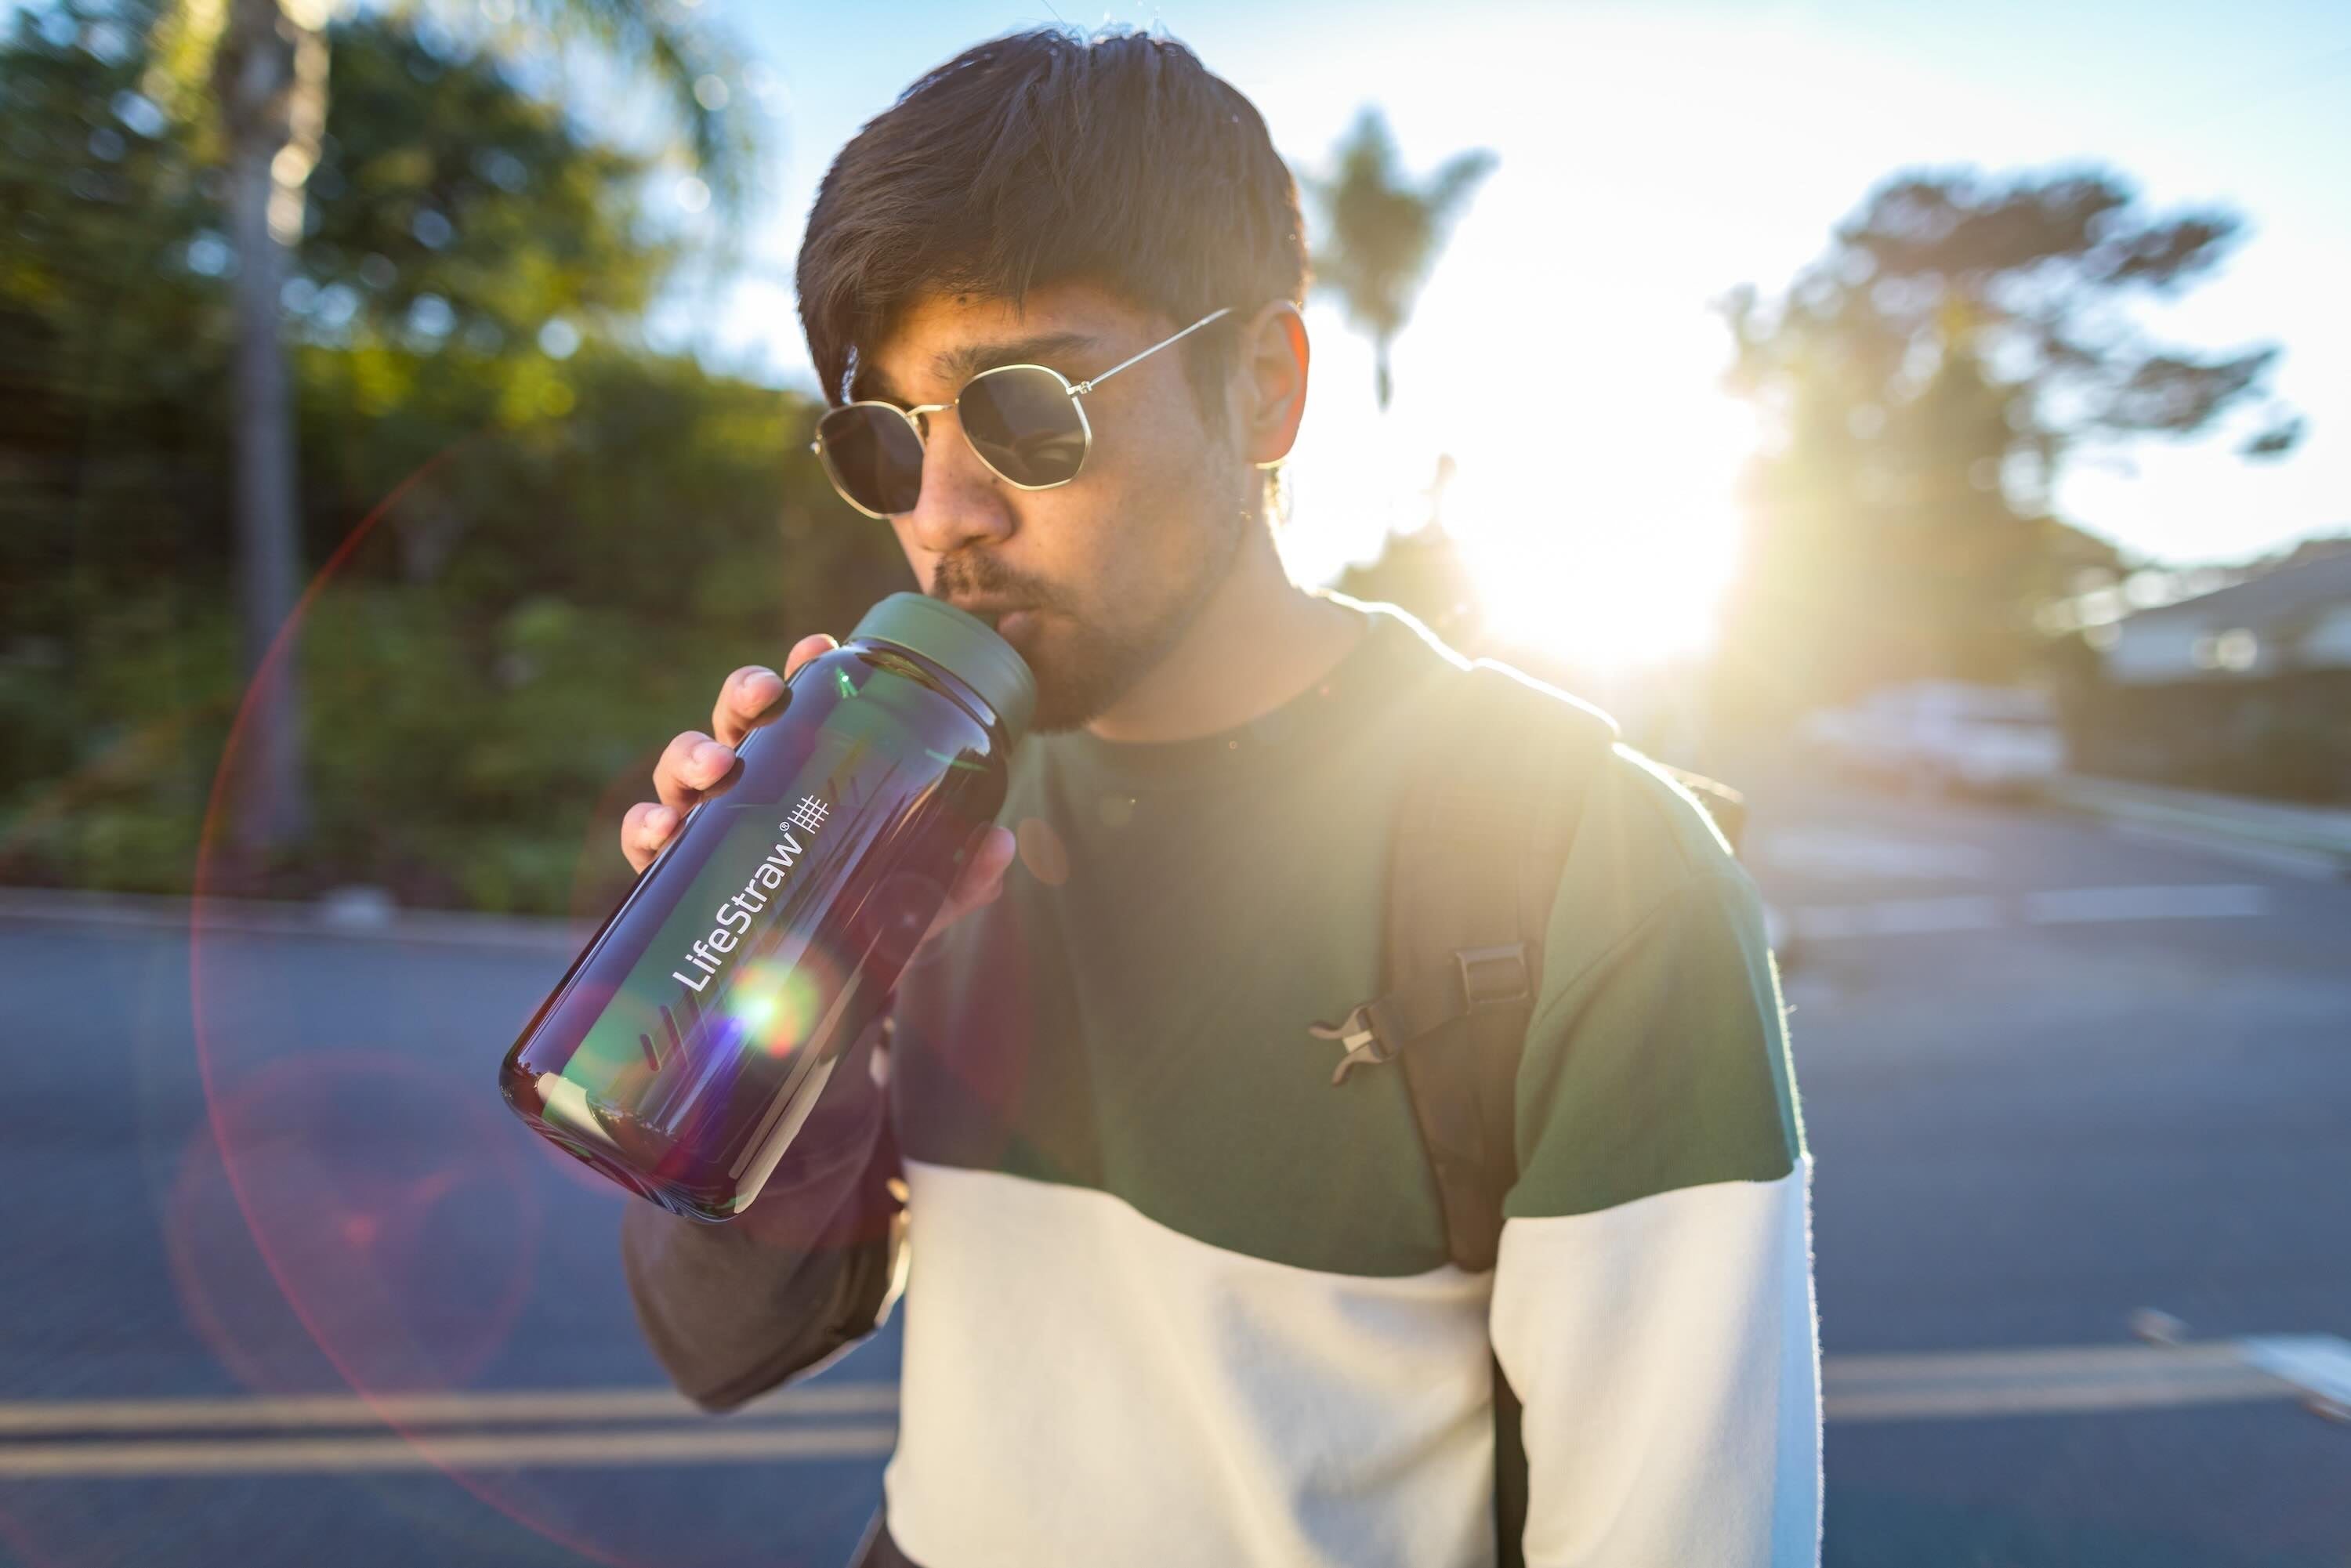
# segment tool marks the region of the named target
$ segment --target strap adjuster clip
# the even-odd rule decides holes
[[[1473,1013],[1484,1008],[1500,1007],[1528,999],[1531,995],[1531,976],[1523,942],[1502,945],[1457,949],[1455,955],[1467,1010]]]
[[[1309,1025],[1308,1033],[1315,1039],[1339,1040],[1346,1051],[1334,1071],[1331,1083],[1340,1085],[1354,1067],[1384,1063],[1393,1059],[1395,1051],[1380,1035],[1370,1018],[1374,1002],[1358,1003],[1337,1025],[1316,1021]]]

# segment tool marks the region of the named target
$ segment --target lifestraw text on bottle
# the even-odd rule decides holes
[[[788,819],[777,826],[782,839],[753,872],[743,888],[715,912],[713,929],[693,944],[681,968],[699,971],[692,975],[673,970],[671,976],[695,993],[703,992],[712,977],[719,975],[744,937],[752,930],[754,917],[765,910],[804,848],[792,832],[796,827],[813,835],[823,821],[829,808],[814,796],[803,796]]]

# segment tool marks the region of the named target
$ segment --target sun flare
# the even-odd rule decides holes
[[[1301,539],[1284,546],[1310,580],[1334,580],[1344,562],[1376,557],[1387,532],[1416,528],[1434,509],[1460,551],[1487,623],[1498,640],[1598,674],[1618,674],[1685,661],[1705,653],[1738,562],[1737,477],[1753,443],[1752,414],[1716,388],[1722,346],[1719,334],[1659,334],[1653,324],[1627,319],[1604,335],[1593,322],[1552,323],[1527,356],[1540,363],[1573,340],[1593,371],[1530,406],[1404,393],[1387,417],[1349,396],[1351,344],[1326,337],[1319,371],[1342,387],[1310,421],[1294,464]],[[1496,367],[1444,356],[1434,332],[1422,383],[1474,386],[1492,382]],[[1449,481],[1431,486],[1441,454],[1453,459]],[[1490,342],[1490,334],[1463,333],[1454,341]]]
[[[1443,507],[1447,527],[1458,541],[1491,631],[1505,643],[1531,647],[1598,673],[1613,673],[1685,661],[1707,651],[1737,559],[1738,525],[1730,491],[1745,448],[1741,424],[1694,401],[1685,413],[1649,425],[1596,434],[1588,450],[1512,464],[1507,458],[1465,459]]]

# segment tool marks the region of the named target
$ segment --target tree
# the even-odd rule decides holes
[[[1744,285],[1722,305],[1738,354],[1728,382],[1762,413],[1765,446],[1746,477],[1746,563],[1729,611],[1720,662],[1731,702],[1761,715],[1851,695],[1885,681],[1935,675],[2013,681],[2042,650],[2034,612],[2083,571],[2116,566],[2116,549],[2050,516],[2050,492],[2063,462],[2083,447],[2199,433],[2262,397],[2275,348],[2210,353],[2154,342],[2132,318],[2134,298],[2175,296],[2210,274],[2240,234],[2240,220],[2219,209],[2152,215],[2122,177],[2101,170],[1989,174],[1972,171],[1900,173],[1873,192],[1783,296],[1766,303]],[[2290,447],[2298,426],[2276,408],[2240,450],[2262,457]]]
[[[892,537],[843,509],[807,447],[818,404],[647,349],[634,325],[681,249],[638,221],[636,197],[653,165],[650,150],[608,147],[560,104],[526,90],[522,68],[420,28],[415,15],[371,7],[331,26],[337,85],[306,193],[306,237],[281,303],[293,376],[304,551],[316,561],[350,544],[304,622],[313,836],[272,885],[294,893],[369,882],[412,904],[588,914],[610,905],[610,831],[652,758],[639,747],[707,702],[713,672],[778,657],[794,632],[846,626],[907,576]],[[205,105],[167,113],[146,36],[115,5],[53,5],[0,18],[0,205],[11,217],[0,291],[0,881],[185,894],[239,683],[229,423],[231,266]]]
[[[1383,412],[1392,397],[1391,350],[1454,221],[1470,195],[1497,165],[1494,154],[1480,149],[1451,158],[1425,185],[1415,185],[1403,173],[1393,136],[1379,111],[1366,108],[1337,150],[1335,178],[1302,182],[1322,212],[1324,236],[1311,261],[1317,287],[1337,293],[1352,325],[1371,334],[1375,352],[1375,395]]]
[[[234,434],[243,654],[253,689],[246,750],[250,765],[238,798],[235,834],[243,848],[262,854],[300,841],[309,816],[300,768],[299,701],[290,658],[265,671],[266,652],[290,613],[300,578],[294,437],[279,308],[292,251],[304,233],[307,182],[317,164],[327,115],[329,0],[185,0],[162,16],[162,57],[188,83],[202,64],[217,108],[229,194],[231,246],[237,263],[234,285],[235,357]],[[590,41],[664,92],[694,160],[726,208],[743,189],[750,145],[743,117],[721,118],[727,94],[709,88],[721,64],[709,33],[688,28],[678,7],[633,0],[539,0],[525,16],[561,37]]]
[[[270,648],[293,609],[301,574],[290,402],[277,319],[288,250],[300,236],[302,183],[313,162],[324,119],[327,60],[322,27],[311,6],[289,14],[275,0],[230,0],[212,75],[227,147],[231,245],[239,267],[235,288],[234,438],[243,665],[253,686],[250,735],[234,825],[236,839],[248,851],[265,852],[308,838],[310,812],[300,766],[299,693],[292,658],[269,663]]]

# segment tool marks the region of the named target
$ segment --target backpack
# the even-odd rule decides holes
[[[1618,746],[1618,727],[1604,714],[1494,661],[1479,660],[1456,678],[1437,678],[1426,744],[1394,824],[1384,929],[1383,993],[1353,1008],[1340,1023],[1311,1025],[1310,1034],[1344,1046],[1332,1082],[1357,1068],[1393,1061],[1404,1074],[1425,1155],[1438,1191],[1449,1256],[1468,1273],[1494,1267],[1506,1194],[1516,1178],[1513,1090],[1539,987],[1545,931],[1590,783]],[[1499,1568],[1519,1568],[1528,1495],[1520,1404],[1497,1359],[1492,1365],[1495,1427],[1495,1519]],[[1670,768],[1735,845],[1745,810],[1735,789]]]

